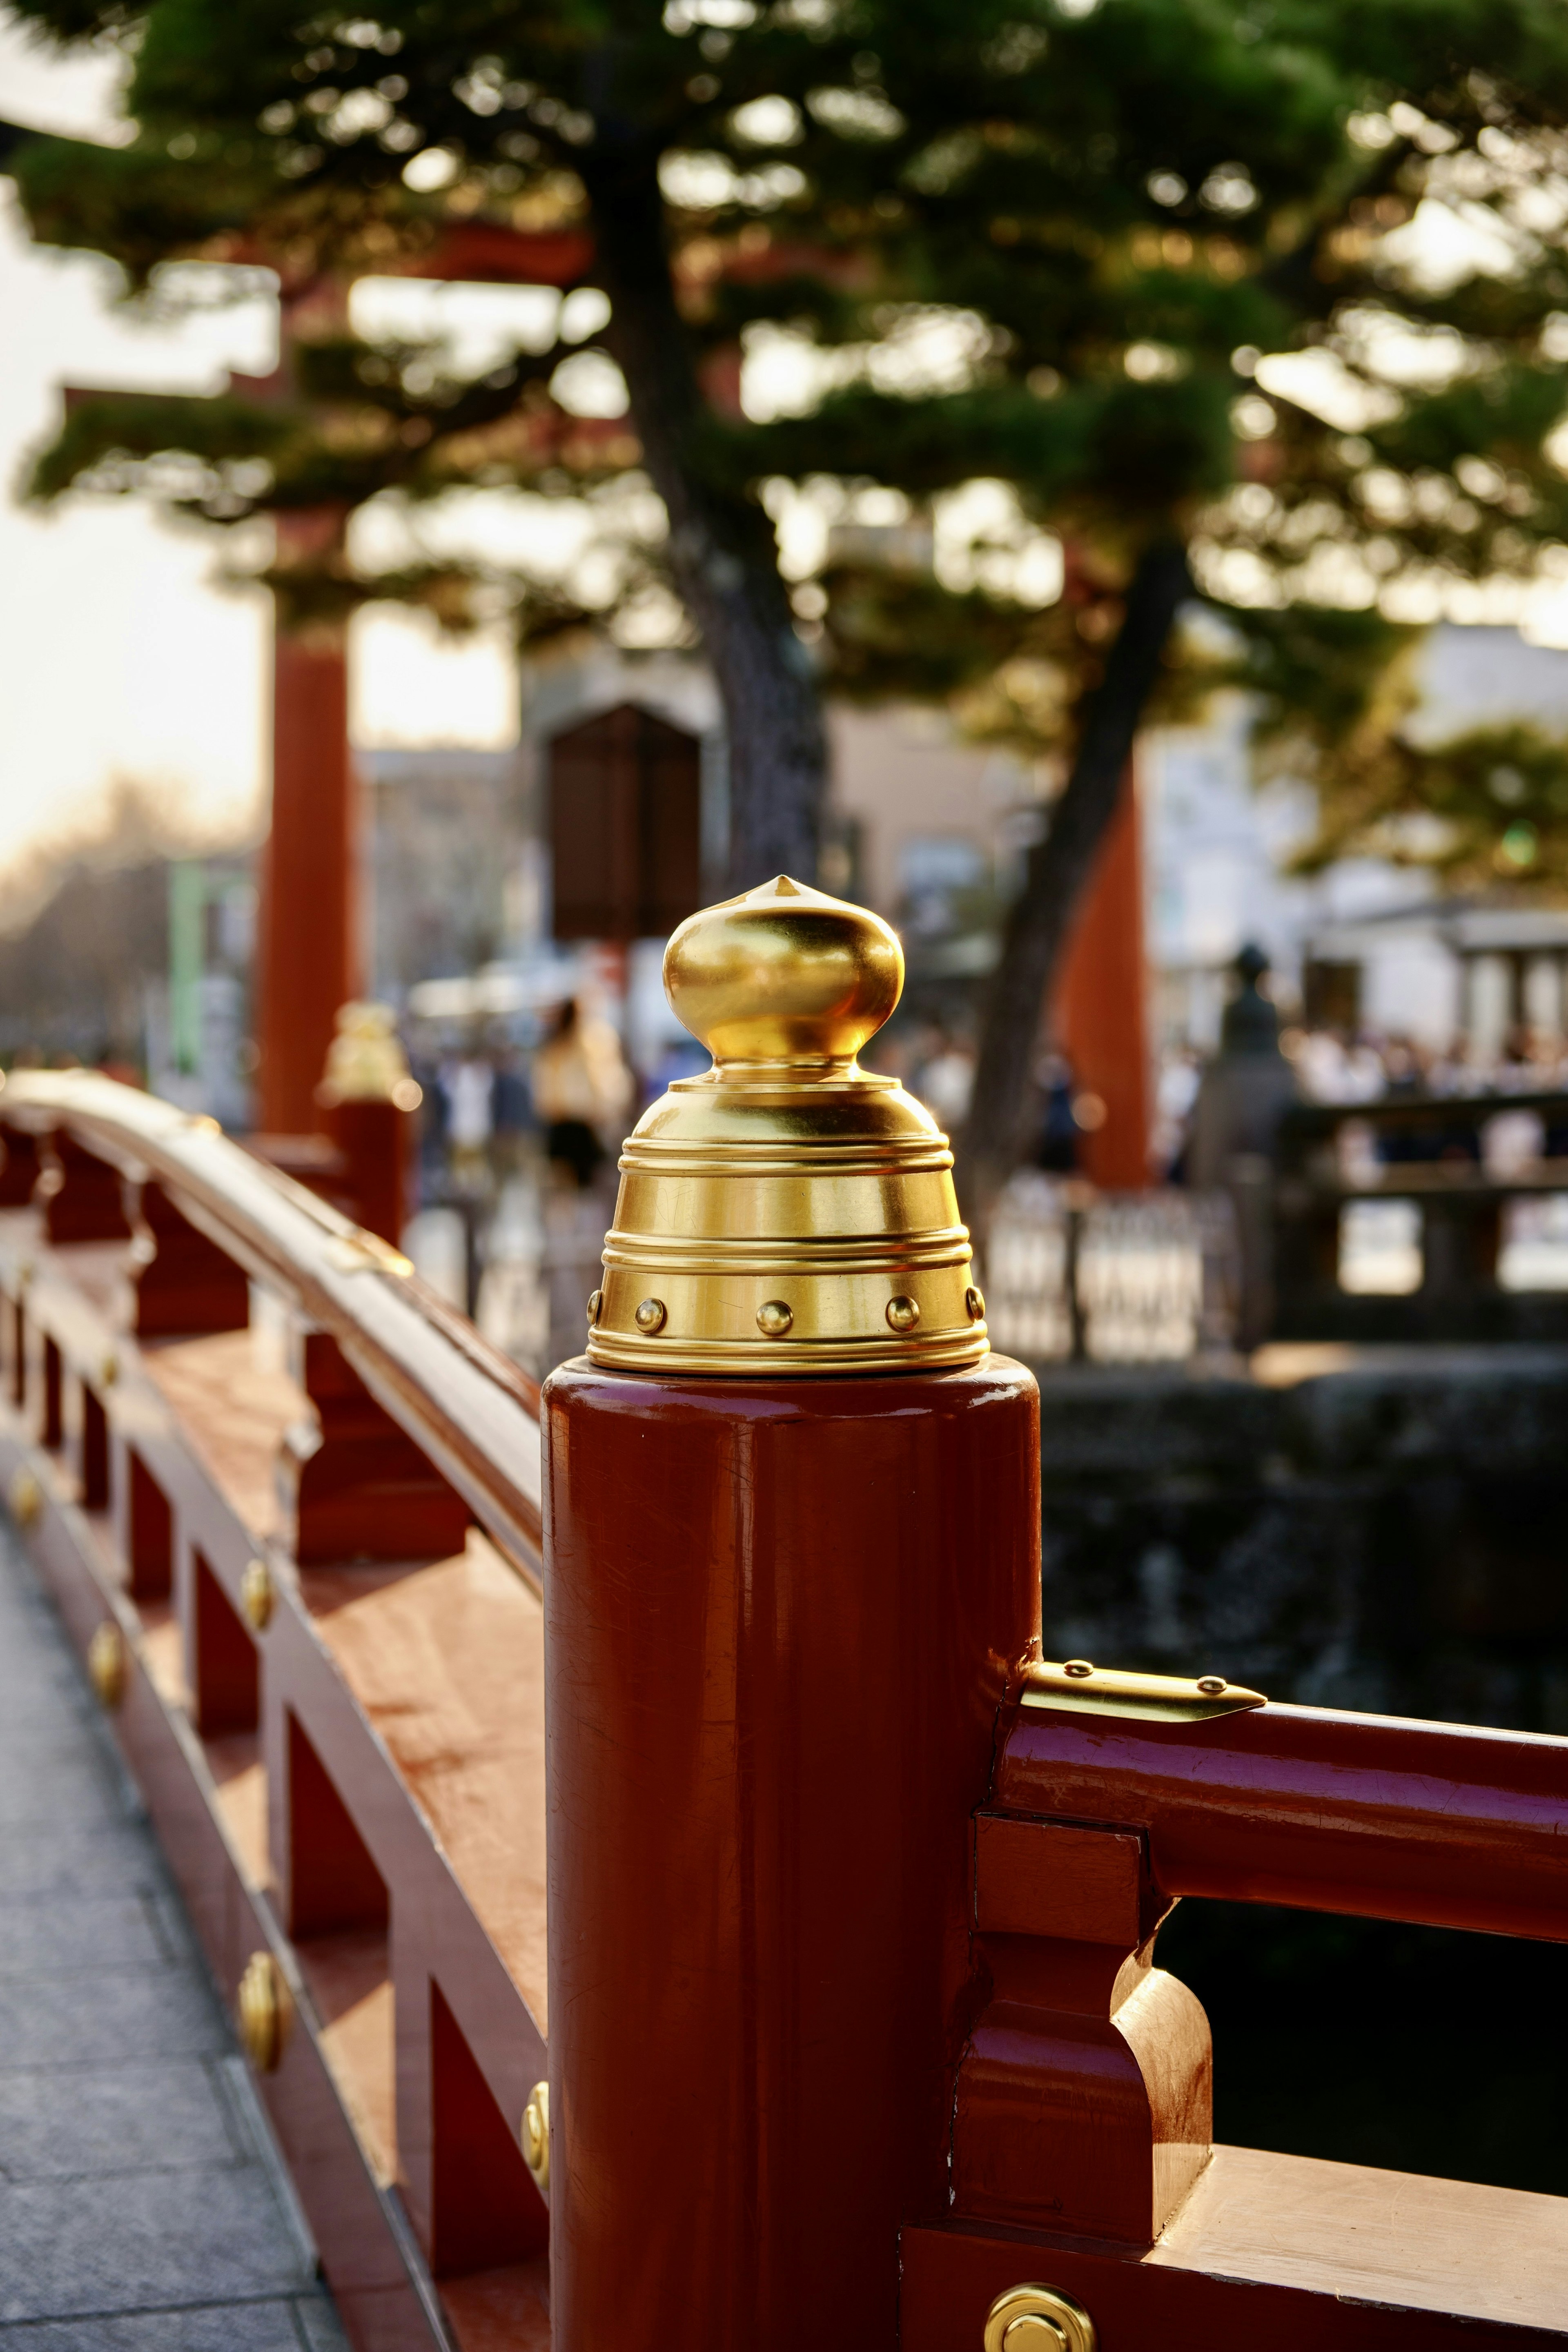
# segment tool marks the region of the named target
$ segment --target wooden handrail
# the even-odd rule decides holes
[[[537,1385],[415,1276],[406,1260],[295,1181],[247,1153],[207,1120],[95,1073],[12,1073],[0,1091],[0,1123],[39,1135],[64,1128],[80,1145],[134,1180],[155,1180],[187,1220],[247,1272],[331,1336],[377,1402],[412,1436],[472,1509],[481,1526],[520,1571],[536,1582],[540,1572],[541,1485]]]
[[[1165,1895],[1213,1897],[1568,1942],[1568,1739],[1273,1704],[1196,1725],[1108,1719],[1029,1709],[1014,1717],[1001,1746],[992,1803],[1010,1813],[1132,1828],[1146,1833],[1152,1875]]]

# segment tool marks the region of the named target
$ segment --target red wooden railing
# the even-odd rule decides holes
[[[246,2023],[261,2092],[353,2342],[366,2348],[546,2343],[545,2209],[519,2150],[518,2124],[546,2062],[538,1390],[417,1279],[396,1252],[200,1119],[94,1075],[16,1076],[1,1093],[0,1280],[7,1412],[0,1423],[0,1465],[15,1514],[106,1699],[221,1990]]]
[[[551,2195],[557,2352],[864,2346],[889,2352],[1142,2352],[1142,2347],[1521,2347],[1568,2339],[1568,2203],[1210,2146],[1208,2031],[1196,2001],[1152,1964],[1158,1921],[1186,1894],[1568,1940],[1568,1742],[1268,1705],[1196,1722],[1063,1711],[1033,1669],[1038,1532],[1030,1383],[1017,1370],[771,1385],[574,1372],[552,1386],[542,1463],[538,1393],[378,1241],[200,1121],[105,1079],[15,1076],[0,1094],[1,1475],[111,1716],[246,2044],[353,2339],[364,2348],[551,2343],[546,2209],[521,2149]],[[546,2068],[544,1699],[548,1645],[554,1757],[552,2136],[524,2111]]]

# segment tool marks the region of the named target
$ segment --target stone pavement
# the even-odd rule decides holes
[[[229,2030],[160,1855],[60,1629],[4,1521],[0,1521],[0,2352],[343,2352],[344,2341]]]

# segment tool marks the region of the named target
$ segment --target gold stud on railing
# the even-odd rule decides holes
[[[520,2132],[520,2141],[525,2163],[540,2194],[547,2194],[550,2184],[550,2133],[548,2081],[541,2081],[533,2086],[523,2113]]]
[[[7,1505],[18,1528],[25,1529],[32,1526],[40,1517],[44,1505],[43,1489],[34,1471],[25,1464],[18,1466],[13,1474],[7,1487]]]
[[[1099,2335],[1088,2312],[1069,2295],[1044,2284],[1026,2284],[1008,2290],[995,2299],[986,2318],[983,2342],[984,2352],[1096,2352]]]
[[[620,1159],[622,1181],[586,1352],[595,1364],[620,1369],[750,1377],[936,1369],[976,1364],[989,1351],[983,1297],[973,1285],[968,1232],[959,1218],[949,1145],[927,1109],[888,1076],[862,1069],[856,1056],[894,1011],[904,981],[897,935],[875,914],[781,877],[683,922],[665,953],[665,985],[674,1012],[714,1055],[704,1076],[679,1080],[640,1118]]]
[[[118,1709],[124,1698],[128,1679],[128,1660],[124,1638],[119,1626],[112,1619],[105,1619],[98,1627],[89,1643],[86,1658],[87,1673],[100,1704],[110,1713]]]
[[[274,1590],[270,1570],[266,1561],[259,1558],[251,1558],[241,1575],[239,1595],[243,1612],[253,1631],[259,1633],[265,1630],[272,1616],[274,1604]]]
[[[260,2074],[274,2072],[279,2063],[292,2016],[292,2002],[279,1967],[270,1952],[258,1950],[250,1957],[240,1979],[236,2001],[239,2039],[254,2070]]]

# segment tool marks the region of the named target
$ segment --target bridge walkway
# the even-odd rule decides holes
[[[0,2352],[344,2352],[345,2341],[228,2027],[135,1794],[123,1775],[72,1653],[5,1522],[0,1520]]]

